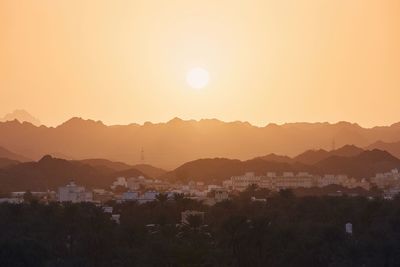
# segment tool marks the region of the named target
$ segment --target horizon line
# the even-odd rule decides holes
[[[302,121],[284,122],[280,123],[270,122],[264,125],[259,125],[252,123],[248,121],[239,120],[227,121],[221,119],[215,118],[209,118],[193,119],[181,118],[176,116],[166,121],[153,122],[151,121],[145,121],[141,123],[137,122],[125,123],[107,123],[102,120],[98,120],[91,118],[86,118],[82,116],[72,116],[71,118],[64,121],[56,125],[50,125],[42,123],[40,125],[36,125],[28,121],[21,121],[17,119],[5,121],[0,121],[0,123],[4,123],[16,121],[21,124],[28,123],[36,127],[57,128],[71,121],[75,120],[79,120],[87,122],[93,122],[101,124],[108,127],[119,126],[126,126],[135,125],[139,126],[154,125],[161,125],[180,121],[185,122],[189,122],[198,123],[204,121],[215,121],[227,124],[231,124],[236,123],[246,124],[252,127],[259,128],[265,128],[271,126],[283,126],[293,124],[323,124],[334,125],[338,124],[343,123],[354,125],[364,129],[370,129],[384,127],[391,127],[396,124],[400,123],[399,121],[386,125],[364,126],[359,123],[344,120],[332,121]]]

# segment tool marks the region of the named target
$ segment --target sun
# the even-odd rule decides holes
[[[189,86],[195,89],[200,89],[205,87],[209,83],[209,79],[210,79],[208,71],[202,68],[198,67],[194,68],[193,68],[188,71],[186,76],[186,80]]]

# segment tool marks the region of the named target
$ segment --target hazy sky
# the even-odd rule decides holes
[[[400,0],[302,0],[250,1],[218,0],[112,1],[0,0],[0,116],[17,108],[26,109],[46,124],[56,125],[73,116],[103,120],[106,124],[152,121],[166,121],[176,116],[187,119],[216,118],[228,121],[241,120],[262,126],[269,122],[318,121],[331,121],[348,120],[366,126],[391,124],[400,120]],[[211,80],[208,86],[200,90],[190,89],[185,80],[186,71],[194,66],[209,70]]]

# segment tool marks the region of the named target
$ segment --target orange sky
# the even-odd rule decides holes
[[[176,116],[187,119],[214,118],[225,120],[245,120],[257,125],[298,121],[331,121],[348,120],[366,126],[391,124],[400,120],[400,0],[323,0],[237,1],[231,0],[131,1],[73,0],[69,1],[43,0],[0,0],[0,116],[17,108],[26,109],[47,125],[56,125],[73,116],[103,120],[106,124],[152,121],[166,121]],[[185,75],[188,69],[199,66],[208,69],[211,78],[210,85],[200,90],[193,90],[186,84]]]

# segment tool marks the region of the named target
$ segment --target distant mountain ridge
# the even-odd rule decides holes
[[[101,167],[110,169],[121,172],[127,171],[133,169],[138,170],[146,175],[151,178],[157,178],[163,174],[167,172],[166,171],[160,168],[155,167],[148,164],[145,164],[129,165],[125,163],[121,162],[116,162],[105,159],[87,159],[83,160],[75,161],[95,167],[101,168]]]
[[[329,157],[334,156],[349,157],[356,156],[360,154],[365,151],[363,149],[353,145],[347,145],[335,150],[327,151],[323,149],[315,150],[309,150],[302,153],[293,158],[293,160],[301,163],[308,164],[314,164]]]
[[[394,142],[388,142],[379,141],[375,142],[366,147],[366,149],[378,149],[387,151],[393,155],[399,158],[400,158],[400,141]]]
[[[73,162],[78,162],[89,165],[93,167],[106,167],[112,169],[116,171],[121,171],[129,169],[133,168],[132,167],[132,166],[122,162],[116,162],[105,159],[86,159],[82,160],[77,160]]]
[[[5,168],[21,163],[18,161],[6,158],[0,158],[0,170],[1,168]]]
[[[314,166],[319,173],[340,174],[347,174],[353,177],[358,178],[369,178],[380,172],[386,172],[392,169],[396,168],[400,169],[400,160],[386,151],[375,149],[373,150],[367,150],[355,156],[338,156],[334,155],[320,161],[314,165]]]
[[[223,180],[230,179],[231,176],[242,175],[246,172],[254,172],[258,174],[265,174],[270,171],[280,172],[287,171],[291,171],[295,172],[300,171],[309,171],[312,169],[308,166],[296,163],[297,164],[293,164],[278,162],[270,162],[260,159],[254,159],[245,161],[241,161],[236,159],[218,158],[213,158],[211,159],[200,159],[186,163],[172,171],[166,173],[161,178],[169,181],[176,182],[203,181],[210,183],[221,183]]]
[[[155,167],[151,165],[147,164],[135,164],[137,165],[133,165],[133,168],[138,170],[152,178],[158,178],[167,172],[167,171],[161,168]]]
[[[400,160],[389,153],[385,151],[377,150],[366,150],[357,154],[358,149],[353,147],[347,147],[335,151],[327,157],[324,157],[317,162],[310,164],[302,163],[293,159],[289,162],[267,161],[262,158],[257,158],[245,161],[235,160],[223,158],[203,159],[188,162],[161,177],[171,181],[200,181],[205,180],[212,183],[219,183],[226,179],[230,179],[231,176],[242,175],[247,172],[254,172],[260,175],[264,175],[268,172],[274,172],[281,173],[286,171],[293,172],[307,172],[318,175],[331,174],[345,174],[351,177],[360,179],[373,177],[376,173],[389,171],[395,168],[400,168]],[[316,155],[323,155],[318,150]]]
[[[254,158],[256,159],[260,159],[265,161],[274,162],[286,163],[290,163],[294,162],[294,159],[287,156],[279,155],[278,155],[274,153],[270,153],[270,154],[263,156]]]
[[[347,157],[356,156],[360,154],[365,151],[363,149],[353,145],[344,145],[344,146],[335,150],[328,151],[323,149],[313,150],[308,150],[292,158],[287,156],[279,155],[273,153],[265,156],[258,157],[255,159],[261,159],[266,161],[291,163],[298,162],[303,164],[312,165],[331,156],[338,156]]]
[[[0,158],[5,158],[11,160],[23,162],[30,161],[32,160],[26,157],[15,153],[3,147],[0,147]]]
[[[165,123],[153,123],[105,126],[101,121],[86,120],[79,118],[73,118],[57,127],[35,126],[29,123],[21,123],[17,121],[0,122],[0,145],[17,153],[33,159],[38,159],[45,154],[50,154],[56,151],[60,155],[68,155],[71,159],[104,158],[114,161],[126,162],[132,165],[140,164],[141,152],[142,147],[147,162],[152,165],[167,169],[173,169],[186,162],[202,158],[211,158],[220,157],[244,160],[271,153],[293,156],[310,149],[317,150],[322,149],[326,151],[330,150],[333,139],[339,147],[350,143],[358,147],[365,147],[377,141],[392,142],[400,141],[400,123],[382,127],[363,128],[356,124],[345,122],[331,123],[290,123],[281,125],[271,124],[264,127],[257,127],[245,122],[224,122],[214,119],[196,120],[184,120],[177,118]]]
[[[12,112],[7,114],[2,118],[0,118],[0,121],[6,122],[7,121],[12,121],[17,120],[20,122],[28,122],[36,126],[40,126],[41,124],[40,120],[39,120],[30,114],[25,110],[19,109],[17,109]]]
[[[0,168],[0,191],[5,192],[30,190],[37,191],[56,190],[59,186],[63,186],[73,179],[78,184],[90,188],[109,188],[115,178],[121,176],[122,171],[127,177],[134,176],[140,176],[149,177],[138,170],[132,168],[128,170],[121,171],[110,168],[105,168],[102,166],[93,166],[77,161],[70,161],[51,157],[48,154],[38,161],[15,164],[5,168]]]

